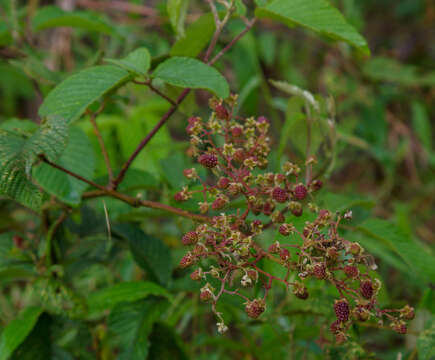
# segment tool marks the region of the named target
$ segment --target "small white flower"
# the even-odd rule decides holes
[[[252,285],[252,281],[250,277],[246,274],[242,277],[241,281],[241,285],[244,287],[247,287]]]
[[[226,333],[224,332],[228,331],[228,327],[222,322],[219,322],[215,325],[217,325],[218,331],[221,334]]]

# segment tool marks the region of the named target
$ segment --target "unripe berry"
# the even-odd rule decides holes
[[[301,184],[298,184],[293,190],[293,192],[295,199],[300,200],[304,200],[307,195],[307,190],[305,186]]]
[[[270,245],[268,249],[268,252],[272,254],[278,254],[280,251],[280,246],[279,242],[275,242],[275,243]]]
[[[246,152],[241,149],[237,149],[233,155],[233,159],[237,162],[241,163],[245,160],[246,156]]]
[[[205,246],[202,244],[198,244],[193,248],[192,252],[194,256],[199,257],[207,254],[207,250]]]
[[[290,201],[289,208],[290,210],[293,215],[298,217],[302,215],[303,211],[302,206],[300,203],[293,201],[291,203]]]
[[[367,299],[371,299],[373,295],[374,291],[372,283],[370,280],[366,280],[366,281],[361,282],[360,287],[360,292],[363,297]]]
[[[187,200],[187,198],[184,192],[182,191],[175,193],[174,196],[174,200],[178,202],[182,202]]]
[[[415,313],[414,308],[408,305],[405,305],[400,311],[401,314],[405,319],[410,320],[414,319],[415,315]]]
[[[233,137],[239,137],[243,134],[243,130],[242,127],[238,126],[235,126],[231,128],[231,133]]]
[[[323,185],[322,181],[318,180],[316,180],[312,181],[309,185],[310,189],[313,191],[315,191],[320,190]]]
[[[213,294],[211,290],[207,287],[203,287],[200,291],[200,300],[203,302],[208,302],[212,300],[213,298]]]
[[[219,210],[223,208],[224,208],[228,201],[225,199],[221,197],[219,197],[215,199],[212,204],[212,209],[215,210]]]
[[[348,301],[345,299],[339,299],[341,300],[336,300],[334,304],[334,309],[336,316],[339,321],[344,322],[348,320],[349,318],[349,313],[350,313]]]
[[[250,301],[246,304],[245,311],[249,317],[253,318],[254,319],[258,318],[265,310],[266,305],[263,299],[255,299],[251,301]]]
[[[326,269],[325,264],[321,263],[316,263],[313,268],[313,274],[316,278],[320,279],[324,279],[326,276]]]
[[[239,194],[241,189],[240,188],[239,184],[235,183],[231,183],[228,187],[227,191],[230,196],[235,196]]]
[[[280,252],[280,256],[281,260],[285,261],[289,259],[290,255],[290,252],[286,249],[281,249]]]
[[[220,189],[224,189],[228,188],[229,184],[230,184],[230,180],[229,179],[225,177],[221,177],[218,181],[217,183],[217,187]]]
[[[272,196],[274,200],[280,203],[284,203],[288,198],[288,195],[286,190],[282,188],[278,187],[275,187],[272,192]]]
[[[348,278],[355,278],[359,275],[359,271],[357,267],[355,266],[349,265],[345,265],[343,269],[344,272]]]
[[[352,314],[356,320],[361,321],[363,322],[368,320],[370,316],[370,312],[365,309],[366,308],[360,307],[356,307],[352,312]]]
[[[293,294],[300,299],[305,300],[309,297],[309,294],[307,288],[301,283],[297,283],[293,289]]]
[[[207,168],[212,168],[216,167],[218,163],[218,159],[215,154],[206,153],[201,155],[198,158],[198,162],[203,166]]]
[[[279,228],[279,233],[284,236],[288,236],[291,233],[292,227],[288,225],[290,224],[282,224]]]
[[[275,208],[275,207],[274,203],[270,202],[266,202],[263,207],[263,212],[265,215],[270,216],[273,212]]]
[[[360,245],[358,243],[354,242],[355,243],[351,243],[349,247],[349,252],[354,255],[360,255],[362,253],[362,249]]]
[[[197,281],[201,279],[202,277],[202,271],[200,267],[199,269],[197,269],[190,274],[190,278],[195,281]]]
[[[214,108],[217,118],[224,120],[228,120],[230,116],[230,115],[227,109],[226,109],[224,105],[220,104],[218,104],[217,106],[216,104],[215,110]]]
[[[191,231],[187,233],[182,237],[182,242],[184,246],[195,244],[198,240],[198,235],[195,231]]]
[[[394,331],[399,334],[403,334],[402,335],[407,333],[407,328],[406,324],[402,321],[397,321],[393,323],[392,322],[391,326]]]
[[[179,267],[183,269],[188,267],[192,265],[196,260],[196,258],[189,252],[182,258],[179,264]]]

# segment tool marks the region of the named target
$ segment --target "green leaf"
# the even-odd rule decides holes
[[[90,294],[87,300],[88,307],[90,314],[95,313],[103,310],[112,308],[119,303],[136,301],[147,297],[151,295],[165,297],[169,299],[171,298],[170,293],[156,283],[148,282],[124,282],[94,292]]]
[[[435,358],[435,322],[433,319],[430,323],[431,326],[420,334],[417,340],[418,358],[420,360],[429,360]]]
[[[55,27],[68,27],[81,28],[86,30],[100,32],[109,35],[118,35],[111,26],[101,19],[99,15],[95,13],[87,11],[67,11],[55,6],[46,6],[41,8],[40,8],[32,19],[32,27],[35,32]]]
[[[215,30],[215,22],[212,13],[208,13],[203,15],[186,28],[185,35],[181,37],[175,42],[170,51],[170,56],[193,57],[193,58],[197,57],[209,42]]]
[[[135,50],[128,54],[125,58],[121,59],[105,59],[106,62],[116,65],[124,69],[137,75],[141,75],[145,76],[149,69],[151,61],[151,57],[149,52],[147,48],[143,47]]]
[[[47,192],[55,196],[60,200],[70,205],[78,205],[81,201],[81,196],[88,185],[85,183],[63,172],[44,163],[34,168],[33,175],[37,183]],[[62,155],[56,163],[64,168],[72,170],[77,174],[87,178],[93,178],[95,166],[95,158],[92,146],[87,136],[78,128],[72,127],[69,132],[68,143],[65,150]]]
[[[187,11],[189,3],[189,0],[167,0],[167,10],[169,17],[170,22],[177,36],[184,36],[184,24]]]
[[[410,236],[402,230],[393,224],[387,221],[379,219],[370,219],[356,227],[361,231],[367,235],[372,237],[382,242],[398,254],[421,279],[425,279],[432,282],[435,277],[435,257],[420,244],[418,240]]]
[[[402,64],[393,58],[381,57],[375,57],[370,59],[364,64],[363,69],[364,74],[372,80],[393,82],[405,86],[422,85],[426,85],[430,86],[435,84],[435,76],[433,72],[424,74],[420,73],[418,68],[413,65]]]
[[[146,234],[140,229],[130,225],[125,224],[114,227],[113,231],[125,239],[129,242],[131,252],[135,261],[154,279],[163,285],[167,285],[171,277],[172,269],[171,254],[168,247],[160,240],[156,238]]]
[[[172,85],[187,88],[199,88],[206,89],[214,93],[221,98],[227,98],[229,95],[229,87],[225,78],[214,68],[205,64],[198,60],[186,57],[172,57],[159,65],[152,74],[153,77],[158,78]]]
[[[53,161],[57,159],[64,150],[66,146],[67,134],[67,127],[65,121],[61,119],[51,119],[44,122],[35,133],[28,137],[25,137],[9,131],[0,129],[0,193],[18,201],[24,205],[36,210],[38,209],[42,202],[42,194],[38,188],[33,184],[30,178],[31,170],[32,166],[37,159],[38,155],[44,154],[48,159]]]
[[[108,318],[108,326],[110,331],[118,335],[119,343],[121,350],[119,357],[120,360],[142,360],[147,358],[150,345],[148,338],[152,330],[154,324],[161,316],[168,306],[168,302],[153,298],[154,299],[147,299],[133,303],[122,303],[115,307]]]
[[[298,25],[334,39],[342,40],[356,47],[366,54],[370,53],[366,40],[359,34],[353,26],[349,24],[339,11],[326,0],[273,0],[262,7],[258,7],[255,12],[256,16],[260,18],[270,18],[278,21],[290,26]]]
[[[38,307],[29,307],[24,310],[19,316],[8,324],[1,334],[0,341],[0,360],[4,360],[8,359],[18,346],[24,341],[31,331],[35,325],[38,319],[42,312],[42,309]]]
[[[151,346],[149,350],[149,359],[158,359],[185,360],[189,359],[183,347],[183,342],[180,336],[176,333],[174,328],[162,323],[156,323],[153,328],[150,338]]]
[[[78,119],[91,104],[109,92],[119,87],[130,79],[130,74],[125,70],[115,66],[109,65],[90,67],[71,76],[62,82],[50,92],[39,109],[39,116],[57,115],[65,119],[68,123]]]

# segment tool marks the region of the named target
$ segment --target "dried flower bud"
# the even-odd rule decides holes
[[[354,242],[355,243],[351,243],[348,250],[350,253],[356,256],[361,254],[363,250],[361,246],[358,243]]]
[[[203,274],[202,270],[203,269],[199,268],[195,270],[190,274],[190,278],[195,281],[199,281],[202,278]]]
[[[405,305],[400,311],[401,314],[405,319],[410,320],[414,319],[415,315],[415,311],[414,308],[408,305]]]
[[[279,233],[284,236],[287,236],[291,234],[294,230],[294,229],[293,225],[289,224],[282,224],[279,228]]]
[[[195,179],[199,176],[198,175],[195,168],[190,168],[192,169],[185,169],[183,172],[183,174],[186,178],[191,179]]]
[[[400,321],[396,321],[391,324],[391,328],[397,333],[402,335],[407,333],[407,327],[405,323],[406,322]]]
[[[289,204],[289,208],[291,212],[293,215],[298,217],[302,215],[303,211],[302,206],[299,202],[291,201]]]
[[[195,263],[196,259],[194,255],[192,253],[188,252],[181,260],[179,264],[179,267],[183,269],[188,267]]]
[[[210,285],[210,284],[207,283],[200,291],[200,300],[203,302],[208,302],[212,300],[214,298],[213,289]]]
[[[280,256],[281,260],[286,261],[289,259],[290,255],[290,254],[289,250],[285,249],[281,249],[280,252]]]
[[[296,283],[293,289],[293,294],[300,299],[305,300],[309,297],[309,294],[307,289],[304,284],[297,282],[299,283]]]
[[[270,245],[268,249],[268,252],[272,254],[278,254],[280,251],[280,246],[279,242],[275,242],[275,243]]]

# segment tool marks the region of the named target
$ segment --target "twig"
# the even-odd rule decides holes
[[[176,106],[176,102],[160,91],[160,90],[153,86],[151,80],[148,80],[143,82],[135,80],[133,80],[133,83],[141,85],[145,85],[149,87],[152,91],[160,96],[164,99],[168,101],[171,105]]]
[[[98,140],[101,150],[106,166],[108,172],[109,182],[110,183],[112,183],[113,179],[113,173],[108,153],[103,139],[100,131],[96,122],[96,117],[101,113],[104,108],[104,102],[95,113],[90,114],[90,120],[92,124],[94,131],[95,134]]]

